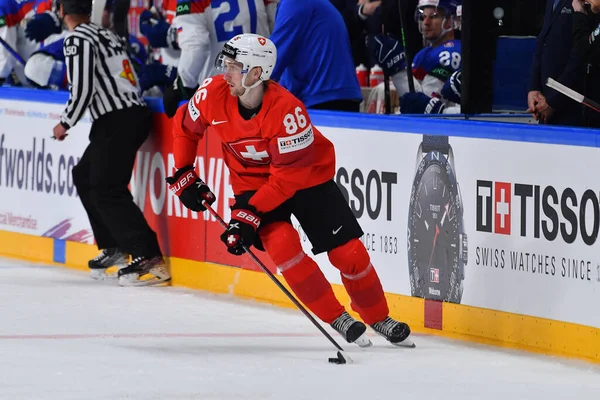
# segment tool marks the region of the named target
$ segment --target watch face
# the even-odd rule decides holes
[[[445,156],[437,151],[432,151],[425,156],[419,166],[413,184],[409,206],[408,231],[407,245],[412,296],[445,301],[460,302],[462,277],[459,269],[461,253],[462,206],[455,176],[453,171]]]

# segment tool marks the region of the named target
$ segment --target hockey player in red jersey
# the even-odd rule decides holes
[[[203,200],[212,205],[216,197],[194,171],[198,141],[210,125],[212,134],[221,138],[224,161],[228,166],[235,199],[230,222],[221,239],[231,254],[244,254],[243,245],[266,251],[298,298],[319,318],[329,324],[349,342],[370,347],[365,324],[352,318],[336,298],[331,286],[314,260],[304,253],[298,233],[291,224],[290,216],[295,215],[310,240],[315,254],[327,252],[331,264],[340,270],[342,281],[351,299],[351,306],[367,324],[393,344],[412,347],[409,325],[391,318],[382,286],[365,247],[359,239],[363,232],[341,192],[333,180],[335,169],[334,145],[313,126],[303,104],[288,91],[269,79],[276,61],[276,48],[270,40],[256,34],[244,34],[236,36],[225,44],[215,63],[225,73],[206,79],[189,102],[178,109],[173,122],[175,174],[167,179],[171,190],[177,195],[185,206],[195,211],[204,211]]]

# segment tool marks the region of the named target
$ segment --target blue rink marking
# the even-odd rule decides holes
[[[63,265],[66,261],[66,241],[64,240],[58,239],[54,239],[53,242],[53,262],[59,263],[63,263]]]
[[[490,122],[467,120],[453,120],[431,117],[424,117],[389,115],[376,115],[372,114],[310,110],[310,116],[314,125],[319,126],[356,129],[438,135],[449,134],[454,137],[465,137],[552,144],[592,147],[600,147],[600,129],[589,129],[533,125],[505,122]],[[0,99],[49,103],[56,104],[66,104],[70,93],[63,91],[54,91],[23,88],[0,87]],[[154,112],[163,112],[162,99],[158,98],[145,98],[149,106]],[[476,116],[465,116],[465,118]]]

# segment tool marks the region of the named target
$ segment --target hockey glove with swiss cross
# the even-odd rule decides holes
[[[245,251],[242,246],[251,247],[254,243],[257,236],[257,231],[260,225],[261,219],[261,215],[254,207],[249,205],[239,206],[237,204],[233,206],[231,218],[227,228],[220,238],[225,244],[229,253],[236,255],[242,255]]]
[[[166,180],[169,185],[169,189],[180,198],[180,201],[189,209],[197,212],[206,211],[206,207],[202,204],[205,200],[209,205],[213,204],[216,199],[214,194],[209,188],[196,174],[192,165],[188,165],[176,171],[173,177],[167,177]]]

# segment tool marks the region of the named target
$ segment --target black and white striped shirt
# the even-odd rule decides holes
[[[81,118],[89,107],[90,113],[93,120],[109,112],[132,107],[145,105],[140,92],[139,81],[123,44],[117,35],[92,23],[84,23],[77,26],[64,41],[63,49],[69,82],[71,86],[70,95],[66,108],[61,116],[61,123],[68,129],[74,126]]]

